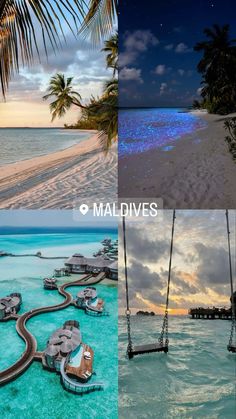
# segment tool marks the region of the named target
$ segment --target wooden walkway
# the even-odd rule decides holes
[[[91,276],[92,275],[87,275],[79,280],[78,280],[64,284],[58,287],[58,291],[65,299],[62,303],[52,306],[48,306],[35,309],[29,311],[20,316],[17,320],[16,325],[16,329],[18,334],[24,341],[26,345],[25,350],[19,360],[18,360],[10,367],[0,372],[0,385],[6,384],[8,382],[13,380],[23,372],[27,369],[34,359],[37,349],[37,344],[36,340],[26,327],[26,322],[31,318],[35,316],[43,313],[56,311],[61,310],[65,308],[70,305],[73,300],[72,295],[64,290],[68,287],[73,286],[80,286],[82,281]]]

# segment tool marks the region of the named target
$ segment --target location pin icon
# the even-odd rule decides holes
[[[83,214],[81,215],[85,215],[88,211],[89,209],[88,205],[84,204],[80,205],[80,209],[79,207],[81,213]]]

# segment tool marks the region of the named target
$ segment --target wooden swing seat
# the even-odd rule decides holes
[[[166,345],[162,345],[158,343],[153,343],[155,344],[150,344],[134,346],[132,349],[133,350],[128,350],[128,355],[129,359],[130,359],[137,355],[141,355],[147,353],[158,352],[162,352],[167,353],[168,351],[168,346]]]
[[[229,352],[236,353],[236,346],[234,345],[228,345],[227,348]]]

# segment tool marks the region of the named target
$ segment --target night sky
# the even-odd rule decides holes
[[[146,2],[142,0],[128,1],[124,0],[120,2],[119,27],[120,53],[119,63],[120,67],[119,78],[119,93],[120,107],[133,107],[188,106],[192,104],[193,99],[200,99],[201,75],[197,73],[196,68],[202,54],[192,50],[196,43],[205,39],[203,32],[205,27],[210,27],[215,23],[222,25],[228,23],[231,29],[231,38],[236,38],[236,0],[217,0],[213,1],[203,0],[194,1],[188,0],[150,0]]]

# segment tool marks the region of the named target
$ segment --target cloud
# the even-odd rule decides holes
[[[196,93],[199,97],[201,95],[202,91],[203,88],[201,87],[197,89]]]
[[[164,45],[164,49],[167,51],[169,51],[173,49],[174,48],[174,44],[169,44],[165,46]]]
[[[192,52],[192,48],[191,50],[185,43],[182,42],[180,43],[176,46],[175,51],[177,53],[185,53]]]
[[[153,35],[151,31],[147,30],[137,30],[132,32],[127,31],[124,35],[124,41],[123,43],[124,47],[124,51],[119,53],[119,68],[132,64],[136,61],[139,55],[144,52],[147,51],[149,46],[155,46],[159,44],[159,40]]]
[[[144,235],[141,235],[139,230],[134,227],[129,228],[128,237],[129,242],[128,251],[129,256],[138,260],[141,260],[146,263],[155,263],[163,256],[168,254],[169,250],[169,242],[166,240],[158,239],[152,240],[148,237]]]
[[[178,73],[180,76],[184,76],[185,72],[186,71],[182,69],[178,69]]]
[[[139,83],[143,83],[143,81],[141,75],[141,69],[138,69],[133,67],[131,68],[125,67],[121,69],[119,73],[119,80],[128,81],[135,81]]]
[[[166,73],[167,69],[165,65],[164,64],[161,64],[157,65],[157,66],[154,71],[156,73],[154,74],[160,75],[164,75]]]
[[[168,87],[167,83],[161,83],[160,90],[160,95],[162,95],[167,92]]]
[[[127,52],[123,52],[119,53],[119,68],[121,68],[127,65],[134,63],[137,57],[137,52],[135,51],[125,51]]]
[[[126,32],[125,35],[124,46],[127,51],[137,51],[142,52],[147,50],[149,45],[154,46],[158,45],[159,44],[159,40],[154,36],[150,30],[137,30],[133,32]]]
[[[229,284],[229,274],[228,257],[228,253],[225,248],[221,247],[207,246],[201,243],[196,243],[195,247],[197,254],[198,259],[197,274],[200,279],[206,284],[210,285],[214,288],[216,286],[224,284]]]

